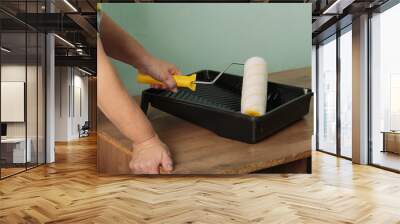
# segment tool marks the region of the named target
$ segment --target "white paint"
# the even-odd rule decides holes
[[[267,71],[267,65],[264,59],[260,57],[253,57],[246,60],[244,67],[243,84],[242,88],[241,109],[241,113],[248,114],[252,113],[256,113],[260,115],[264,115],[266,111],[267,93],[267,82],[268,78]]]

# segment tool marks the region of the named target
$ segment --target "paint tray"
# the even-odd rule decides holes
[[[193,123],[209,130],[220,136],[248,143],[256,143],[268,137],[301,119],[309,112],[310,101],[313,94],[310,89],[269,82],[268,83],[267,111],[265,115],[258,117],[253,117],[240,113],[241,99],[242,77],[225,73],[217,81],[214,85],[197,85],[197,91],[192,91],[186,88],[180,88],[176,94],[169,91],[156,89],[147,89],[142,92],[141,105],[142,110],[146,113],[149,105],[160,110]],[[206,81],[212,80],[220,72],[209,70],[197,71],[197,80]]]

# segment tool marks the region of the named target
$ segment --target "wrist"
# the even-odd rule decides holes
[[[150,147],[161,143],[161,141],[158,136],[158,135],[154,133],[153,136],[150,137],[142,141],[138,142],[134,142],[132,146],[133,146],[133,150],[137,150],[146,149]]]
[[[146,72],[147,68],[153,63],[151,62],[155,60],[154,59],[151,55],[148,54],[141,56],[137,63],[136,68],[141,71]]]

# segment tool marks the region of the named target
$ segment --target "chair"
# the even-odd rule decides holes
[[[84,137],[90,136],[89,135],[90,124],[89,121],[85,121],[85,122],[81,127],[78,123],[78,126],[79,138]]]

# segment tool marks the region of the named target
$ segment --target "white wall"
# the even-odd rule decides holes
[[[80,71],[75,68],[67,67],[56,67],[56,79],[55,84],[56,88],[55,95],[55,141],[70,141],[79,137],[78,124],[83,125],[88,119],[88,78],[84,76]]]
[[[68,94],[69,90],[70,79],[69,72],[69,68],[65,67],[56,67],[55,70],[55,114],[54,112],[55,118],[55,141],[67,141],[68,139],[69,126],[68,122],[69,112],[69,104],[68,102],[69,98]]]

